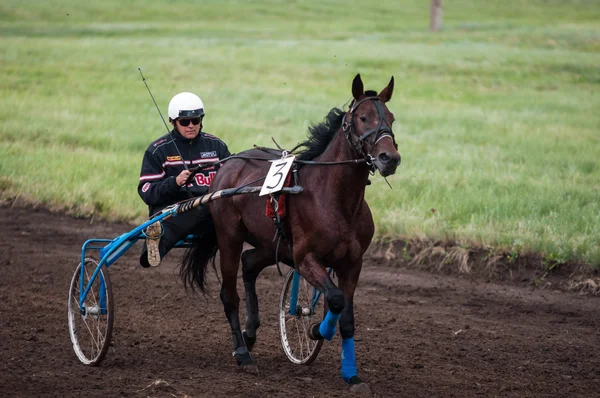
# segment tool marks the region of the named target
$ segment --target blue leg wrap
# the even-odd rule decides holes
[[[327,341],[331,341],[335,334],[336,330],[336,326],[341,314],[334,314],[330,311],[328,311],[325,318],[321,323],[319,327],[319,332],[323,338],[327,340]]]
[[[341,356],[342,362],[341,371],[341,375],[345,382],[349,382],[352,377],[357,376],[357,371],[355,354],[354,341],[353,336],[352,338],[344,339],[342,341],[342,351]]]

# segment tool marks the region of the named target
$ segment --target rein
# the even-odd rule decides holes
[[[369,166],[371,173],[375,173],[374,157],[369,153],[365,153],[363,147],[366,139],[375,134],[374,140],[366,143],[373,149],[377,142],[385,137],[390,137],[395,147],[398,147],[393,133],[390,126],[385,119],[385,116],[380,97],[366,97],[352,104],[349,113],[345,114],[342,120],[342,129],[347,140],[362,158],[341,161],[325,162],[305,160],[295,160],[295,163],[306,165],[321,165],[326,166],[331,165],[354,164],[360,164],[365,163]],[[368,101],[374,101],[379,117],[379,121],[377,126],[359,136],[351,135],[352,129],[356,130],[354,119],[355,113],[360,105]],[[269,161],[273,159],[240,155],[235,154],[226,158],[213,162],[199,165],[194,168],[190,168],[191,173],[186,182],[187,183],[192,179],[194,175],[203,169],[216,166],[233,159],[239,159],[263,161]],[[291,153],[280,148],[278,149],[256,146],[255,144],[255,148],[269,154],[280,157]],[[291,151],[292,154],[297,147]],[[348,115],[350,120],[346,120]]]
[[[202,164],[190,169],[191,173],[186,182],[186,184],[190,182],[194,175],[204,169],[219,165],[229,160],[236,159],[267,161],[274,160],[258,157],[235,155],[230,156],[214,162]],[[295,163],[306,165],[326,165],[357,164],[366,163],[370,166],[372,166],[372,158],[366,158],[359,159],[354,159],[341,161],[325,162],[302,160],[294,160]],[[256,149],[262,150],[265,152],[276,155],[271,151],[277,151],[277,150],[270,148],[256,147]],[[280,157],[284,151],[278,151]]]
[[[228,157],[214,162],[202,164],[190,169],[190,171],[195,172],[202,170],[202,169],[212,167],[216,165],[221,164],[229,160],[236,159],[254,160],[263,161],[270,161],[275,159],[268,159],[259,157],[255,157],[238,155],[232,155]],[[295,163],[310,165],[328,165],[351,164],[358,164],[368,162],[369,159],[365,158],[360,159],[354,159],[341,161],[325,162],[314,161],[304,160],[295,160]],[[273,150],[272,148],[268,148],[256,147],[256,149],[263,150]],[[281,156],[281,153],[278,155]]]

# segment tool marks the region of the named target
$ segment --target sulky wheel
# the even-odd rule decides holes
[[[94,366],[99,365],[108,350],[112,333],[114,314],[114,308],[111,281],[106,267],[102,267],[97,274],[81,307],[79,303],[80,293],[85,292],[91,278],[97,268],[98,262],[90,258],[86,258],[83,273],[83,288],[81,282],[81,272],[82,264],[79,264],[72,278],[69,291],[68,306],[68,322],[70,335],[74,350],[79,360],[84,364]]]
[[[323,340],[316,341],[309,338],[308,332],[311,325],[322,320],[325,313],[324,304],[325,300],[322,294],[312,286],[303,278],[297,275],[297,301],[296,310],[294,314],[290,314],[291,297],[293,297],[293,291],[295,270],[291,269],[286,276],[280,297],[279,314],[279,325],[282,347],[286,355],[290,361],[296,364],[311,364],[317,357],[323,343]]]

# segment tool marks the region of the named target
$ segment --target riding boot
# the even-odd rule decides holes
[[[155,267],[159,265],[161,261],[161,257],[159,249],[160,239],[163,233],[162,224],[158,221],[148,226],[145,233],[146,235],[147,257],[149,265]]]

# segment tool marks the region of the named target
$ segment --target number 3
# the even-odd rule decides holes
[[[273,177],[278,176],[278,178],[277,183],[271,186],[267,186],[268,189],[272,189],[276,187],[280,182],[283,177],[283,175],[281,172],[281,170],[285,167],[287,163],[286,162],[283,162],[274,166],[279,168],[278,169],[273,175]]]

